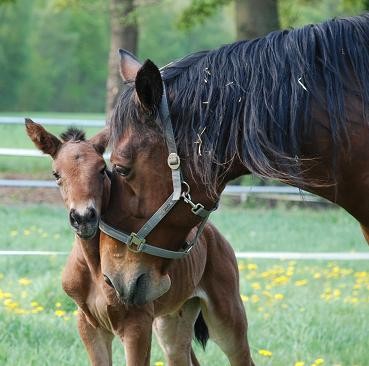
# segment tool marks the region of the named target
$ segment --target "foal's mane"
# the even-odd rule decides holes
[[[82,130],[75,127],[69,127],[67,130],[60,134],[60,138],[61,138],[63,142],[72,141],[85,141],[85,132]]]
[[[313,101],[325,109],[329,118],[331,138],[336,149],[341,145],[348,147],[345,100],[345,94],[354,90],[363,103],[363,116],[367,117],[369,100],[369,14],[361,16],[335,19],[316,25],[309,25],[299,29],[273,32],[262,38],[230,44],[215,50],[198,52],[162,68],[162,76],[168,90],[173,127],[181,159],[190,160],[185,163],[192,174],[197,175],[211,192],[226,173],[224,165],[236,158],[251,172],[259,175],[283,180],[294,183],[304,183],[301,173],[301,152],[302,138],[310,132],[312,117],[310,108]],[[144,125],[141,111],[133,101],[134,88],[132,84],[120,97],[111,121],[112,143],[116,142],[125,129],[131,126],[142,132]]]

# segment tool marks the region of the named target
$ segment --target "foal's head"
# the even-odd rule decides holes
[[[27,133],[38,149],[52,157],[53,161],[53,175],[60,189],[61,194],[66,206],[69,211],[69,218],[71,226],[78,236],[84,239],[92,238],[96,234],[101,213],[108,200],[110,193],[110,182],[107,176],[106,169],[106,165],[103,156],[108,140],[108,134],[105,129],[90,139],[86,141],[84,132],[74,128],[70,128],[60,136],[60,139],[44,129],[42,126],[27,118],[26,123]]]

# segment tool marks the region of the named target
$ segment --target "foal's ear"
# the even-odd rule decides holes
[[[88,140],[93,145],[95,149],[99,154],[103,155],[108,144],[110,136],[110,131],[108,127],[105,127],[104,129]]]
[[[137,95],[141,103],[146,109],[151,110],[159,107],[160,102],[163,94],[163,87],[161,75],[159,70],[155,64],[150,60],[146,60],[145,62],[138,72],[136,77],[135,84]]]
[[[120,61],[120,73],[123,80],[124,81],[134,81],[136,77],[138,70],[141,68],[142,64],[137,60],[135,56],[128,51],[121,49],[119,49]]]
[[[45,153],[50,155],[54,159],[58,151],[62,144],[62,143],[57,137],[50,133],[45,130],[41,125],[34,122],[30,119],[26,118],[25,121],[26,130],[28,135],[34,143],[38,149]]]

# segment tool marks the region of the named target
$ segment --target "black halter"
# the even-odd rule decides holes
[[[172,176],[173,192],[164,203],[149,219],[141,228],[138,232],[129,234],[112,227],[101,219],[99,225],[101,231],[127,245],[129,250],[137,253],[141,252],[155,256],[170,259],[178,259],[188,254],[196,243],[203,230],[210,213],[217,209],[218,204],[211,210],[206,210],[202,204],[193,202],[190,193],[190,186],[183,179],[180,167],[180,159],[178,155],[169,111],[165,85],[163,84],[163,94],[160,105],[158,118],[161,120],[168,150],[168,157],[167,161],[170,168]],[[190,206],[192,213],[198,216],[202,219],[195,236],[191,241],[186,241],[184,247],[177,251],[166,250],[147,243],[146,238],[149,234],[161,221],[175,205],[181,199]]]

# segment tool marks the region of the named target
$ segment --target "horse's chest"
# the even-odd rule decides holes
[[[92,286],[90,291],[86,300],[86,304],[91,314],[96,320],[100,326],[113,333],[114,333],[112,322],[108,313],[108,306],[119,306],[116,299],[109,299],[110,297],[105,294],[103,290],[98,287],[100,286]],[[123,314],[123,308],[122,311]]]

